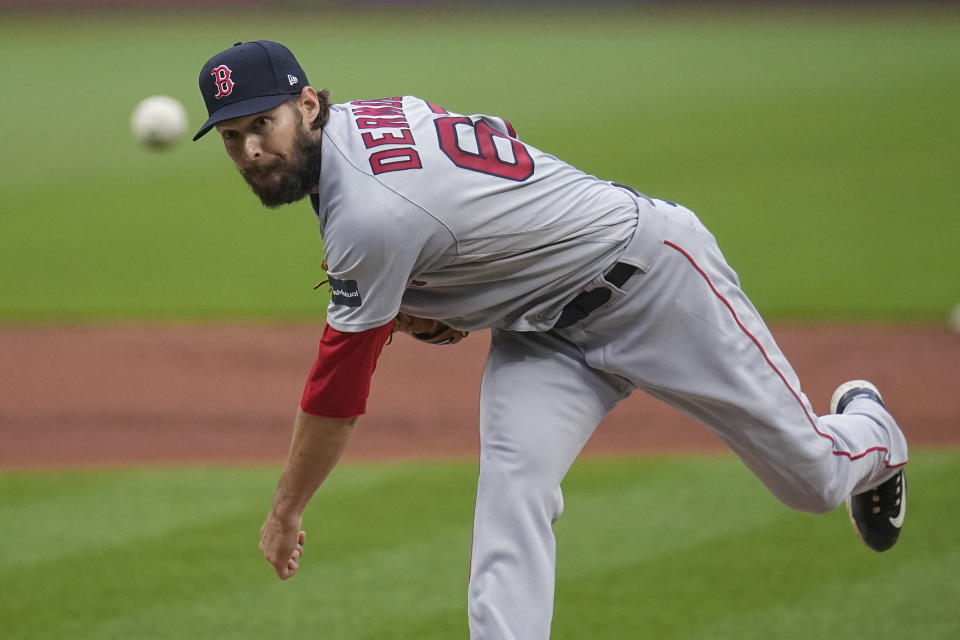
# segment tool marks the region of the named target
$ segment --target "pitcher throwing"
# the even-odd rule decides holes
[[[468,599],[471,639],[540,640],[550,637],[555,581],[555,541],[551,525],[563,512],[561,480],[605,413],[638,388],[698,419],[730,448],[782,503],[797,510],[824,514],[846,500],[857,533],[870,548],[881,551],[895,544],[905,516],[907,443],[874,385],[858,380],[838,387],[828,415],[816,416],[791,367],[706,228],[688,208],[592,176],[522,141],[507,120],[487,115],[462,115],[412,95],[329,103],[327,90],[317,92],[290,51],[276,42],[237,43],[205,63],[198,82],[210,116],[194,139],[215,127],[229,156],[260,200],[269,208],[309,198],[323,240],[324,264],[332,293],[316,362],[305,385],[290,452],[261,535],[261,550],[283,580],[298,572],[305,538],[301,528],[303,510],[340,456],[365,405],[374,364],[395,327],[427,342],[453,344],[475,329],[493,329],[480,391],[480,458]]]

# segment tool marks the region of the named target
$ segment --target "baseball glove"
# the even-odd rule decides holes
[[[454,344],[467,337],[469,332],[454,329],[448,325],[439,321],[417,317],[401,312],[395,317],[392,333],[399,332],[404,333],[419,341],[435,345],[445,345]]]

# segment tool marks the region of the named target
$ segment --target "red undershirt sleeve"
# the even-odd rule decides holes
[[[393,325],[393,320],[380,327],[356,333],[344,333],[326,324],[320,343],[318,357],[307,380],[299,407],[305,412],[320,417],[346,419],[356,417],[365,413],[371,378],[383,347],[388,339]]]

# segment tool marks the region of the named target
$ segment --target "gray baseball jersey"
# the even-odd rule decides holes
[[[458,328],[494,327],[480,393],[480,462],[468,598],[471,639],[548,640],[552,614],[556,547],[551,523],[563,512],[561,480],[600,420],[622,398],[638,388],[697,418],[730,447],[782,502],[803,511],[827,511],[847,496],[887,480],[907,460],[907,441],[882,404],[864,400],[843,415],[816,416],[795,374],[706,228],[690,210],[671,202],[646,198],[588,175],[517,140],[506,121],[487,116],[458,116],[413,97],[335,105],[323,137],[320,193],[312,200],[319,216],[333,292],[327,320],[335,330],[354,333],[387,324],[399,310],[444,321]],[[575,323],[556,322],[564,305],[581,292],[608,291],[602,304]],[[616,262],[638,268],[625,282],[603,277]]]
[[[333,295],[326,320],[339,331],[357,332],[386,324],[401,310],[416,316],[441,320],[465,331],[496,326],[516,330],[545,330],[551,327],[565,302],[615,258],[632,235],[638,216],[636,199],[630,192],[587,174],[514,138],[508,122],[491,116],[451,114],[419,98],[409,96],[333,105],[323,133],[319,194],[312,200],[318,214]]]
[[[459,330],[491,327],[491,344],[481,383],[479,421],[480,451],[468,597],[471,640],[549,640],[552,617],[556,558],[553,524],[565,509],[560,482],[604,415],[637,388],[700,420],[742,460],[779,500],[796,509],[821,513],[896,476],[907,460],[907,442],[893,417],[876,398],[856,397],[840,414],[816,415],[794,372],[708,230],[691,211],[672,202],[647,198],[589,175],[520,141],[506,121],[491,116],[454,114],[418,98],[407,96],[334,105],[321,135],[319,190],[311,199],[319,220],[332,295],[317,361],[305,388],[302,410],[344,420],[361,414],[374,367],[398,310],[443,321]],[[318,104],[312,91],[298,89],[307,78],[289,50],[276,42],[243,43],[216,56],[201,70],[200,85],[211,117],[198,134],[240,117],[231,156],[241,169],[268,168],[290,143],[291,118],[259,118],[299,92],[296,109],[302,116]],[[290,450],[295,467],[312,462],[304,447]],[[635,544],[656,533],[638,529]]]

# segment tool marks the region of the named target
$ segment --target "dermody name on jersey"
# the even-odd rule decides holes
[[[416,143],[402,107],[402,98],[395,97],[373,100],[360,100],[349,103],[356,127],[363,131],[361,137],[366,148],[391,147],[376,150],[369,155],[370,167],[374,174],[411,169],[420,169],[422,166],[419,155],[414,147]]]

